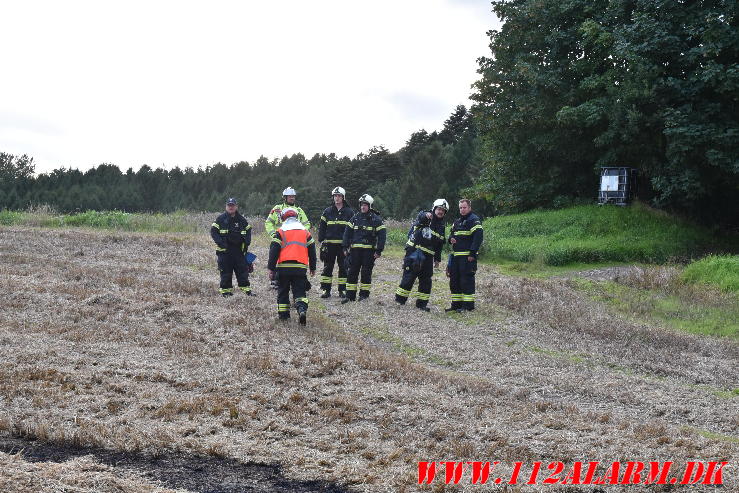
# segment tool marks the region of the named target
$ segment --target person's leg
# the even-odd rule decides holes
[[[335,250],[338,266],[338,290],[340,297],[344,297],[346,292],[347,275],[347,271],[345,265],[345,256],[342,249],[341,245],[337,244],[329,247]]]
[[[347,300],[353,301],[356,299],[357,289],[357,283],[361,266],[361,249],[353,248],[349,253],[351,262],[347,277],[346,290]]]
[[[278,286],[277,303],[278,315],[280,319],[285,320],[290,319],[290,300],[289,296],[291,285],[290,279],[285,276],[279,278]]]
[[[359,299],[364,299],[368,298],[371,290],[372,278],[372,272],[375,260],[374,257],[374,251],[371,249],[363,249],[362,256],[361,281],[361,287],[359,291]]]
[[[463,295],[461,290],[460,271],[460,263],[461,256],[453,256],[450,269],[450,281],[451,303],[451,309],[456,310],[462,308]]]
[[[320,288],[323,293],[321,297],[328,297],[330,294],[332,283],[332,278],[334,266],[336,259],[336,252],[332,245],[326,243],[320,247],[325,250],[324,257],[324,265],[320,280],[321,284]]]
[[[300,324],[305,325],[306,321],[308,306],[308,300],[306,292],[307,278],[304,274],[303,276],[296,276],[292,278],[292,290],[293,298],[299,317]]]
[[[475,278],[477,267],[477,260],[469,261],[464,256],[465,269],[462,278],[463,308],[472,312],[475,308]]]
[[[401,304],[405,304],[409,296],[415,281],[418,276],[418,272],[414,271],[410,263],[404,260],[403,267],[403,274],[399,286],[395,292],[395,301]]]
[[[243,253],[239,252],[234,259],[234,269],[236,273],[237,283],[241,291],[247,294],[251,294],[250,284],[248,275],[248,267]]]
[[[433,268],[433,257],[429,256],[424,261],[422,268],[419,274],[418,295],[416,302],[416,307],[426,311],[429,311],[427,306],[429,301],[432,284]]]
[[[233,264],[230,257],[230,255],[226,252],[218,254],[218,267],[220,274],[220,293],[224,296],[231,296],[233,293],[232,279],[233,273]]]

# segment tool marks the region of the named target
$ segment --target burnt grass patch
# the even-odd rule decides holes
[[[341,485],[321,480],[293,480],[285,477],[279,465],[253,462],[243,462],[229,458],[214,457],[176,452],[154,455],[148,454],[113,451],[98,447],[78,446],[60,443],[45,442],[10,436],[0,436],[0,451],[10,454],[19,454],[29,462],[62,462],[80,457],[91,456],[101,463],[113,467],[131,470],[166,487],[184,489],[195,492],[210,493],[272,492],[276,493],[287,492],[307,493],[312,492],[335,493],[347,493],[352,491]]]

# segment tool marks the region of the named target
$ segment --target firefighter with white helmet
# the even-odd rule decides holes
[[[432,210],[421,210],[408,233],[408,240],[406,244],[406,254],[403,265],[403,275],[395,294],[395,301],[404,306],[410,294],[416,279],[419,279],[416,303],[416,307],[424,311],[430,311],[428,306],[432,285],[433,268],[438,268],[441,258],[441,252],[445,243],[445,223],[444,219],[449,207],[446,199],[438,199],[433,203]]]
[[[265,222],[265,229],[269,237],[273,236],[275,232],[282,222],[281,217],[281,211],[289,207],[294,208],[297,212],[299,221],[304,225],[306,229],[310,229],[311,224],[306,214],[300,207],[296,206],[296,193],[295,189],[291,187],[287,187],[282,191],[283,203],[273,206]]]
[[[322,293],[320,298],[326,298],[330,297],[334,264],[338,264],[338,293],[341,298],[345,297],[347,274],[345,264],[345,256],[343,252],[342,243],[345,230],[355,213],[346,203],[345,197],[346,193],[342,187],[338,186],[332,190],[333,204],[323,211],[319,224],[318,240],[321,245],[320,256],[324,266],[320,281]]]
[[[302,326],[306,324],[308,305],[307,291],[308,287],[307,270],[313,277],[316,267],[316,258],[315,243],[312,237],[305,227],[298,219],[299,215],[297,209],[292,207],[287,207],[281,211],[281,225],[274,234],[270,245],[268,267],[270,280],[278,280],[279,288],[277,298],[279,320],[288,320],[290,316],[290,291],[292,290],[294,304],[299,316],[299,321]]]
[[[385,245],[386,237],[386,228],[378,212],[371,208],[374,200],[369,194],[363,194],[359,199],[360,211],[353,216],[345,230],[342,245],[349,262],[346,287],[346,298],[342,299],[342,304],[347,302],[356,300],[358,291],[360,301],[369,297],[372,279],[372,271],[376,259],[380,257]],[[361,270],[361,281],[359,278]]]

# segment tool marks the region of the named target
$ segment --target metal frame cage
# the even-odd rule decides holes
[[[598,202],[600,205],[605,204],[626,205],[633,200],[636,191],[637,177],[637,170],[629,167],[601,167],[600,182],[598,197]]]

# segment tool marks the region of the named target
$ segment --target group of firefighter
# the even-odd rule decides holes
[[[446,311],[472,311],[475,307],[475,275],[477,268],[477,255],[483,239],[481,219],[472,212],[471,203],[467,198],[459,201],[459,218],[454,221],[449,238],[446,238],[445,218],[450,206],[445,199],[437,199],[430,210],[422,210],[413,222],[407,236],[402,278],[395,292],[395,301],[401,305],[406,303],[417,279],[416,308],[428,312],[434,268],[439,268],[443,246],[448,242],[452,250],[446,266],[446,274],[450,281],[451,305]],[[320,279],[321,298],[331,298],[334,265],[338,267],[337,289],[342,304],[368,299],[371,290],[373,266],[383,252],[386,241],[386,228],[379,213],[372,208],[374,200],[369,194],[363,194],[358,200],[359,210],[355,211],[345,201],[346,192],[341,186],[332,190],[333,203],[323,211],[318,229],[319,257],[324,264]],[[290,186],[283,191],[283,203],[274,206],[265,221],[265,229],[271,241],[267,266],[270,283],[277,291],[277,307],[279,320],[289,320],[291,311],[290,292],[301,324],[306,325],[308,306],[309,275],[315,276],[317,264],[316,242],[309,231],[311,224],[305,212],[296,205],[296,191]],[[239,213],[236,198],[228,198],[224,212],[217,217],[210,230],[211,236],[216,245],[217,261],[220,277],[220,292],[225,298],[234,294],[232,279],[235,273],[238,288],[247,295],[252,295],[249,279],[255,256],[248,251],[251,240],[251,226],[245,217]]]

